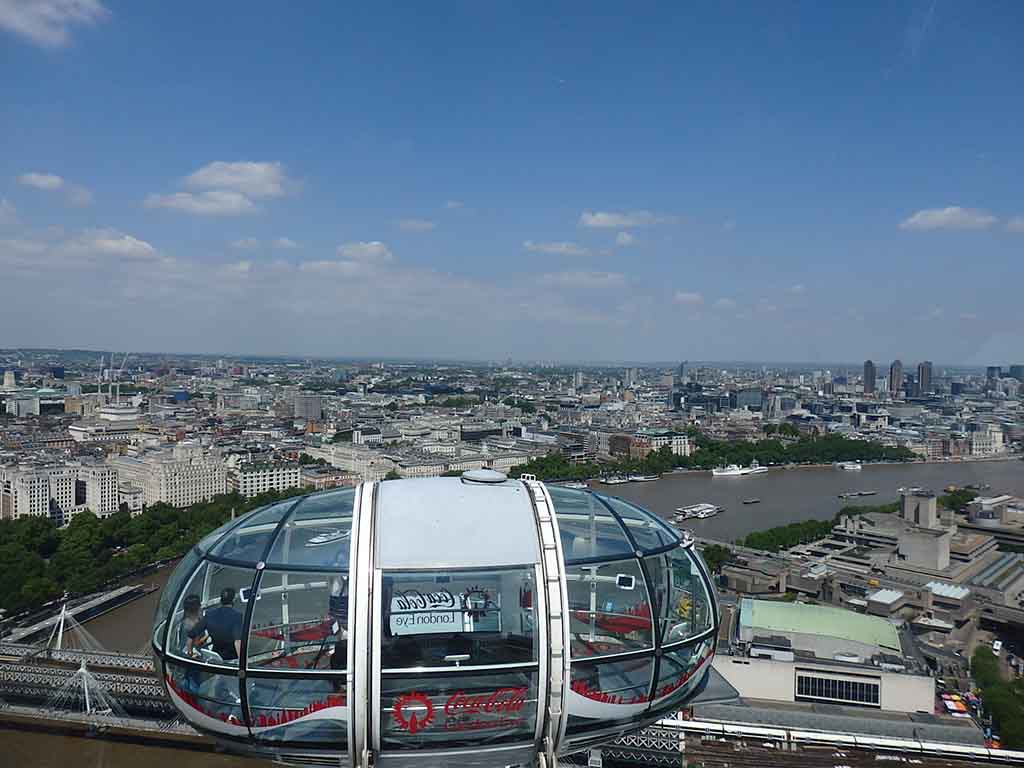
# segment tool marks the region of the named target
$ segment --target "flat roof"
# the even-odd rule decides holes
[[[794,633],[832,637],[892,650],[901,651],[897,628],[887,619],[862,615],[837,607],[759,600],[746,598],[741,601],[740,616],[741,626],[768,630],[760,634]]]

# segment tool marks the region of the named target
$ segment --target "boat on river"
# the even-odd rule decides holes
[[[617,475],[615,475],[602,477],[599,482],[606,485],[614,485],[625,484],[629,482],[629,478]]]
[[[837,462],[834,466],[839,469],[847,471],[861,471],[863,467],[861,461],[844,461],[840,462]]]
[[[744,499],[741,504],[747,505],[756,504],[761,502],[761,498],[754,498]]]
[[[660,476],[658,475],[648,475],[635,474],[627,476],[630,482],[650,482],[658,480]]]
[[[731,464],[725,467],[718,467],[711,470],[714,477],[731,476],[742,476],[765,473],[768,471],[767,467],[761,467],[755,459],[749,467],[742,467],[735,464]]]
[[[692,519],[707,519],[716,515],[724,511],[723,507],[708,503],[699,503],[677,508],[675,517],[677,521]]]

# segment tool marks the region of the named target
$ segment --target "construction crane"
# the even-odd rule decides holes
[[[120,377],[125,367],[127,361],[130,356],[130,353],[126,353],[121,365],[116,374],[116,397],[115,404],[120,406]],[[111,357],[111,366],[113,363],[113,354]]]

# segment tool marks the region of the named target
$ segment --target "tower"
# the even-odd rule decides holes
[[[898,359],[893,361],[890,367],[889,378],[889,391],[893,396],[901,390],[904,381],[903,366],[901,361]]]
[[[923,361],[918,364],[917,371],[917,381],[919,394],[924,395],[932,392],[932,373],[933,365],[931,361]]]
[[[863,391],[865,395],[875,394],[876,386],[877,373],[875,364],[869,359],[864,362],[863,369]]]

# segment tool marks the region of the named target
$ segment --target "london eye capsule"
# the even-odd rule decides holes
[[[460,477],[373,483],[284,500],[240,517],[208,535],[181,560],[161,595],[153,629],[153,650],[169,699],[191,725],[237,751],[352,766],[438,763],[479,766],[552,763],[556,756],[599,745],[681,709],[704,685],[719,632],[717,603],[708,573],[692,544],[651,513],[620,499],[479,470]]]

